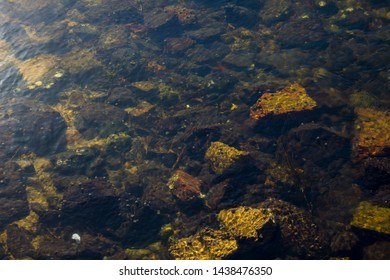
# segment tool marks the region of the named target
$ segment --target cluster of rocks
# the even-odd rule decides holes
[[[196,259],[249,258],[388,258],[385,248],[389,246],[383,237],[389,235],[389,118],[387,53],[389,10],[381,1],[244,1],[156,1],[118,0],[46,1],[8,0],[0,2],[0,54],[4,59],[0,66],[0,72],[5,73],[0,82],[0,258],[68,259],[81,258],[143,259],[160,258]]]

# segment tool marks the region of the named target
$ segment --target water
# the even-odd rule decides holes
[[[381,1],[214,1],[54,0],[50,1],[4,0],[0,4],[0,237],[0,256],[4,259],[52,259],[225,259],[388,259],[390,226],[389,193],[389,53],[389,8]]]

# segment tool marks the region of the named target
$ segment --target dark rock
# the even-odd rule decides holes
[[[81,231],[88,231],[99,232],[105,234],[109,234],[116,230],[123,221],[123,219],[120,214],[120,207],[118,198],[115,194],[114,188],[104,180],[97,179],[95,180],[83,181],[74,186],[68,187],[64,192],[62,205],[62,209],[51,213],[43,213],[42,220],[50,225],[55,225],[59,223],[70,226]]]
[[[358,241],[359,241],[357,236],[352,232],[348,231],[344,231],[335,235],[332,239],[330,245],[333,253],[346,253],[354,248]]]
[[[121,107],[129,107],[136,106],[136,100],[135,100],[133,92],[129,89],[126,88],[116,87],[111,92],[109,96],[106,101],[108,104]]]
[[[388,183],[390,179],[390,157],[376,157],[374,158],[368,158],[362,161],[360,165],[362,176],[360,177],[360,181],[365,189],[373,191]]]
[[[360,8],[361,9],[355,9],[352,11],[347,13],[346,16],[335,22],[338,26],[346,28],[350,30],[357,29],[364,30],[368,30],[369,24],[372,19],[371,17],[364,9]]]
[[[194,63],[204,62],[213,58],[214,56],[214,54],[207,48],[206,48],[202,45],[195,45],[195,46],[189,49],[186,53],[186,54],[190,59],[191,57],[191,61],[196,62]]]
[[[251,28],[255,25],[256,25],[258,21],[258,17],[256,13],[254,11],[241,6],[233,5],[228,5],[223,8],[225,8],[226,18],[228,22],[232,24],[236,27],[240,27]]]
[[[354,62],[355,62],[356,58],[353,53],[352,49],[345,45],[340,45],[341,38],[335,38],[337,39],[331,41],[326,51],[328,55],[327,61],[329,62],[327,66],[328,69],[332,71],[339,71],[347,67]]]
[[[85,24],[77,24],[77,25],[73,27],[71,31],[76,35],[81,38],[85,41],[91,41],[96,40],[99,38],[100,34],[98,29],[93,27],[93,26]]]
[[[8,162],[0,165],[0,231],[8,224],[23,218],[29,214],[29,206],[27,200],[27,195],[25,190],[24,179],[21,170],[17,164],[12,162]]]
[[[24,102],[25,103],[5,104],[0,104],[0,111],[7,112],[0,115],[0,158],[6,156],[10,156],[14,157],[27,152],[33,152],[40,156],[49,154],[63,150],[66,144],[66,139],[65,134],[66,124],[59,114],[53,110],[48,106],[40,104]]]
[[[153,29],[159,29],[164,28],[164,26],[172,24],[175,20],[175,15],[172,11],[166,10],[161,10],[157,9],[145,14],[144,21],[145,24],[148,28]]]
[[[268,25],[270,25],[280,21],[283,21],[287,19],[291,16],[292,10],[291,8],[292,4],[290,0],[277,0],[275,1],[266,1],[266,2],[263,8],[261,9],[259,14],[261,21]]]
[[[156,211],[169,212],[173,211],[175,209],[175,205],[173,197],[169,189],[166,185],[166,181],[162,181],[161,179],[156,179],[149,175],[151,177],[147,177],[141,180],[144,185],[145,185],[143,194],[141,199],[145,204],[150,206],[150,208]],[[145,169],[141,176],[145,177],[148,173],[146,171],[155,173],[159,174],[163,173],[156,170]]]
[[[0,197],[0,229],[4,228],[6,225],[12,222],[23,218],[27,216],[29,212],[29,208],[28,205],[27,200],[19,199],[11,199],[4,197]]]
[[[330,16],[336,14],[339,10],[339,9],[335,3],[331,1],[323,1],[321,2],[326,4],[325,5],[321,5],[317,4],[320,2],[317,2],[316,9],[322,14],[326,14],[324,15]]]
[[[268,209],[274,216],[275,222],[279,227],[281,240],[287,251],[284,251],[288,254],[290,253],[306,259],[318,259],[323,256],[328,248],[325,247],[327,243],[325,237],[314,223],[309,215],[301,209],[285,201],[273,199],[269,199],[259,204],[260,208]]]
[[[7,247],[9,252],[17,259],[25,259],[34,257],[34,249],[31,243],[33,236],[26,230],[17,226],[17,225],[13,224],[8,226],[6,230],[7,232]]]
[[[150,12],[149,12],[144,15],[144,22],[146,27],[149,28],[149,35],[155,39],[155,40],[160,41],[168,37],[178,37],[182,32],[181,26],[176,15],[172,10],[166,9],[160,10],[162,9],[156,9]]]
[[[58,20],[58,19],[63,17],[64,4],[57,0],[56,1],[46,2],[48,3],[38,2],[31,3],[28,5],[24,5],[24,3],[16,2],[18,3],[11,2],[3,8],[5,13],[9,9],[13,15],[28,23],[33,24],[44,23],[48,24]]]
[[[225,195],[225,192],[227,192],[229,186],[229,182],[230,181],[226,180],[224,181],[219,183],[211,187],[209,191],[207,193],[205,199],[205,204],[212,209],[221,209],[221,205],[222,206],[221,202]]]
[[[81,238],[80,245],[71,239],[72,231],[71,233],[68,228],[67,232],[62,232],[57,235],[46,235],[42,238],[36,251],[36,259],[58,259],[62,260],[71,259],[84,259],[91,260],[98,259],[100,260],[107,256],[113,255],[119,249],[117,244],[101,235],[96,236],[86,233],[78,232]]]
[[[123,24],[131,22],[142,22],[142,16],[139,11],[134,1],[124,0],[125,1],[117,0],[109,0],[111,1],[106,1],[102,4],[96,5],[92,5],[86,9],[83,7],[81,8],[85,17],[88,22],[94,23],[103,21],[103,23],[110,24]]]
[[[94,174],[102,174],[100,169],[96,169],[96,165],[93,171],[93,164],[98,157],[98,150],[91,148],[81,148],[83,149],[71,150],[57,154],[51,159],[54,163],[54,170],[58,172],[63,175],[73,175]]]
[[[13,89],[18,86],[18,81],[22,81],[22,77],[20,73],[19,74],[19,69],[12,64],[8,62],[4,62],[1,66],[0,70],[2,73],[2,78],[0,81],[0,98],[4,98],[9,92],[12,92],[12,88]]]
[[[390,242],[386,241],[379,241],[377,242],[364,248],[364,254],[363,258],[367,260],[389,260],[390,258]]]
[[[318,49],[320,50],[326,48],[328,43],[327,42],[328,37],[323,29],[323,23],[317,20],[307,19],[302,19],[304,20],[299,20],[283,23],[276,33],[277,40],[282,48],[289,48],[312,49]]]
[[[165,44],[165,51],[166,51],[173,54],[174,53],[180,53],[191,47],[194,42],[193,40],[187,37],[182,37],[180,38],[168,38],[164,40]]]
[[[229,53],[223,60],[223,62],[230,64],[236,67],[243,68],[248,68],[252,65],[254,61],[255,55],[254,53],[250,53],[244,52],[246,53]]]
[[[104,138],[112,134],[123,132],[125,132],[129,129],[125,126],[125,122],[127,115],[124,111],[116,107],[107,104],[97,103],[89,104],[82,107],[80,112],[77,117],[75,123],[76,127],[87,139],[91,139],[96,137],[100,137]]]
[[[371,201],[375,204],[385,207],[390,207],[390,185],[388,184],[380,187],[375,195],[372,199]],[[387,182],[389,181],[385,181],[383,182]]]
[[[168,220],[166,216],[162,214],[159,214],[155,211],[148,207],[144,207],[139,209],[134,218],[123,223],[121,227],[117,232],[119,238],[122,242],[123,246],[128,247],[136,247],[141,248],[146,246],[157,241],[161,238],[159,235],[162,225],[166,224]],[[120,229],[123,231],[119,233]]]
[[[91,180],[87,178],[89,177],[83,176],[55,176],[54,175],[53,180],[54,185],[59,192],[64,193],[68,188],[72,188],[80,186],[89,182]]]
[[[138,47],[133,44],[131,45],[135,46],[131,48],[125,47],[127,48],[121,48],[113,50],[111,54],[111,58],[110,62],[118,73],[127,77],[129,77],[133,74],[137,73],[137,75],[134,75],[136,78],[139,73],[139,68],[141,67],[142,61],[137,51]]]
[[[222,34],[223,30],[219,24],[210,24],[210,25],[202,27],[198,29],[193,31],[188,31],[184,34],[196,40],[204,41],[209,40],[210,40],[214,37],[218,36],[218,35]]]
[[[300,166],[309,161],[323,167],[328,165],[333,161],[337,159],[341,159],[345,160],[349,159],[350,146],[346,138],[345,138],[338,133],[328,128],[320,126],[316,124],[307,124],[291,130],[290,131],[287,136],[283,138],[282,142],[286,144],[277,151],[281,154],[286,154],[291,155],[291,159],[293,164]]]
[[[67,241],[61,234],[57,235],[52,235],[48,234],[43,236],[40,240],[38,247],[36,250],[36,259],[64,260],[69,259],[78,259],[78,245],[73,241],[69,237]]]
[[[99,260],[103,259],[107,256],[111,256],[119,250],[120,250],[119,244],[101,235],[96,236],[91,234],[81,234],[81,241],[76,255],[78,259],[94,259]]]
[[[148,153],[146,159],[149,159],[157,161],[162,163],[165,167],[172,168],[173,166],[176,162],[178,155],[172,152],[155,152],[151,151],[149,152]]]

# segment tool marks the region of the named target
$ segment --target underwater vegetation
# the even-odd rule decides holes
[[[2,0],[0,7],[0,259],[7,259],[386,259],[390,259],[389,240],[390,228],[389,205],[390,192],[389,33],[390,10],[384,1],[329,1],[251,0],[246,1],[70,0]]]

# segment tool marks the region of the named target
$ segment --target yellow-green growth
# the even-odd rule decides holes
[[[218,219],[221,225],[221,229],[225,230],[227,232],[234,237],[239,238],[244,238],[253,239],[257,240],[259,238],[258,231],[266,225],[272,218],[272,214],[264,209],[260,209],[256,208],[240,206],[241,207],[228,209],[220,211],[218,215]]]
[[[184,238],[179,239],[170,246],[169,251],[172,256],[177,260],[218,260],[222,259],[231,254],[238,249],[237,241],[233,238],[226,234],[226,232],[219,230],[206,229],[202,229],[194,235]]]
[[[261,96],[258,100],[251,108],[250,116],[254,120],[258,120],[268,115],[278,115],[285,114],[291,112],[297,112],[307,110],[312,110],[316,106],[316,102],[308,95],[305,89],[300,84],[294,83],[275,93],[266,93]]]
[[[248,152],[238,150],[238,149],[229,146],[221,142],[213,142],[210,146],[206,152],[205,157],[210,163],[212,168],[214,172],[221,174],[230,167],[231,167],[236,160],[242,156],[248,155]]]
[[[376,231],[381,233],[390,234],[390,208],[388,208],[377,206],[372,203],[366,201],[362,201],[358,206],[352,220],[351,225],[357,227],[370,230]]]
[[[162,246],[161,242],[156,242],[151,244],[145,248],[134,249],[132,248],[126,249],[125,252],[127,258],[133,260],[155,260],[160,258],[158,253],[162,251]]]
[[[368,108],[356,108],[355,111],[357,115],[357,119],[355,122],[355,127],[354,148],[357,159],[362,159],[371,156],[380,156],[386,154],[386,150],[390,145],[390,112],[380,111]]]

